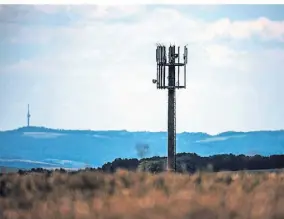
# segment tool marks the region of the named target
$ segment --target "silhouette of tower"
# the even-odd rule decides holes
[[[31,126],[30,125],[30,118],[31,116],[29,110],[29,105],[28,103],[28,107],[27,118],[27,127]]]
[[[188,54],[186,45],[184,47],[183,62],[181,62],[180,57],[180,47],[178,46],[176,51],[175,45],[170,45],[168,49],[168,55],[166,51],[166,46],[162,45],[157,45],[156,54],[157,70],[157,74],[156,79],[153,79],[153,83],[157,85],[157,89],[168,89],[168,148],[167,171],[176,171],[176,89],[186,89],[186,76],[187,54]],[[183,68],[184,72],[180,72],[180,68]]]

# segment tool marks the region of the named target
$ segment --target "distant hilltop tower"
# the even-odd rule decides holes
[[[27,118],[27,127],[31,126],[30,125],[30,118],[31,116],[29,110],[29,105],[28,103],[28,107]]]

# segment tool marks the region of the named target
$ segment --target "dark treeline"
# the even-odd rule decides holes
[[[194,153],[181,153],[177,154],[176,165],[177,172],[184,172],[193,173],[197,171],[211,171],[215,172],[222,171],[256,170],[269,169],[275,169],[284,168],[284,155],[274,155],[265,157],[258,155],[253,156],[237,155],[229,154],[209,156],[210,157],[201,157]],[[158,173],[164,171],[166,167],[166,157],[159,157],[155,157],[140,159],[124,159],[118,158],[111,162],[109,162],[98,168],[89,168],[79,171],[84,171],[88,170],[112,173],[119,169],[126,169],[130,171],[146,171],[154,173]],[[28,171],[24,170],[19,170],[19,173],[22,174],[29,172],[42,172],[51,173],[51,170],[45,170],[41,168],[33,169]],[[54,171],[65,172],[67,171],[63,169],[56,170]]]
[[[204,171],[208,170],[216,172],[226,170],[231,171],[246,170],[250,170],[273,169],[284,168],[284,155],[274,155],[266,157],[258,155],[253,156],[237,155],[229,154],[209,156],[210,157],[201,157],[194,153],[181,153],[176,155],[176,168],[178,172],[186,172],[193,173],[197,171]],[[98,169],[107,172],[114,172],[117,168],[122,168],[130,170],[137,170],[155,172],[161,172],[165,170],[166,164],[166,157],[153,157],[139,160],[137,159],[116,159],[112,162],[106,163],[102,167]]]

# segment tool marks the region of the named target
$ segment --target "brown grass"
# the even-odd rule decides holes
[[[277,219],[284,218],[284,173],[278,173],[201,173],[190,176],[183,174],[164,174],[153,175],[146,173],[134,173],[121,170],[112,175],[95,172],[83,172],[72,174],[54,172],[53,174],[41,173],[31,173],[27,175],[7,174],[0,176],[0,218],[7,219],[87,219],[95,218],[102,219],[163,219],[167,218],[176,219],[218,219],[236,218],[245,219],[249,218],[262,219]]]

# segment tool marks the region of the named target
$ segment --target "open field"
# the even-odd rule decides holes
[[[120,170],[113,174],[108,174],[97,172],[62,173],[58,172],[48,173],[32,173],[20,175],[15,173],[4,174],[0,176],[0,218],[9,219],[78,219],[104,218],[109,219],[130,219],[135,218],[142,219],[146,218],[157,219],[163,218],[192,219],[238,218],[277,219],[284,218],[284,173],[248,173],[244,172],[218,173],[197,173],[193,175],[163,173],[155,175],[147,173],[137,173]]]

